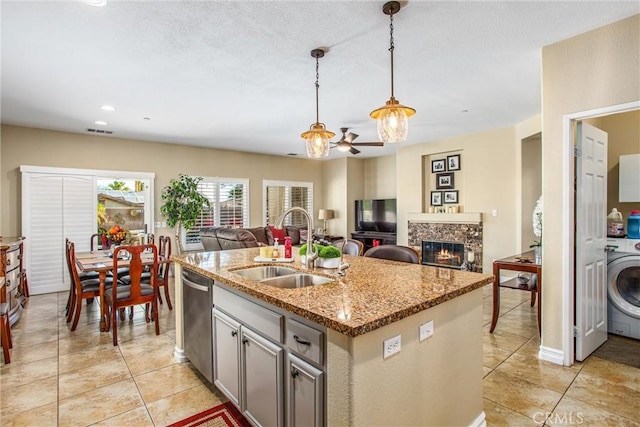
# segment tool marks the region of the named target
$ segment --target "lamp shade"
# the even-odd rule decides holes
[[[325,209],[321,209],[319,210],[318,219],[323,220],[333,219],[334,217],[334,212],[333,210]]]

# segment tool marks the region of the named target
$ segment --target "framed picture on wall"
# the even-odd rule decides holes
[[[436,175],[436,189],[440,190],[443,189],[453,189],[454,187],[454,174],[452,173],[441,173]]]
[[[458,202],[458,190],[455,190],[451,191],[445,191],[444,194],[444,203],[447,204],[457,204]]]
[[[447,156],[447,171],[457,171],[461,170],[460,157],[459,153],[458,155],[453,155]]]
[[[445,172],[446,170],[446,161],[445,159],[441,159],[439,160],[432,160],[431,163],[431,171],[432,173]]]
[[[438,191],[431,191],[431,205],[434,206],[442,206],[442,192]]]

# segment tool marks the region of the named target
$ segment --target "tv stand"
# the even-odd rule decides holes
[[[352,239],[361,241],[365,245],[364,251],[366,251],[374,246],[374,240],[378,241],[380,245],[395,245],[396,243],[397,233],[377,232],[355,232],[350,234]]]

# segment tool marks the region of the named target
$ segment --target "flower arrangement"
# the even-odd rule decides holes
[[[530,247],[536,247],[542,245],[542,215],[543,205],[542,196],[540,196],[536,203],[536,205],[533,211],[532,217],[533,229],[534,235],[540,239],[534,240],[534,244],[530,245]]]
[[[124,240],[128,238],[129,234],[129,231],[117,225],[115,225],[106,232],[106,238],[115,244],[121,244]]]

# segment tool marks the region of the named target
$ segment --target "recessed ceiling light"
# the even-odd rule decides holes
[[[99,7],[105,6],[107,4],[107,0],[83,0],[83,2],[89,5]]]
[[[143,117],[143,120],[149,121],[152,119],[148,117]]]
[[[97,125],[99,125],[106,126],[108,123],[104,121],[100,120],[98,120],[93,122]]]
[[[470,111],[466,109],[464,109],[460,111],[462,112],[460,113],[467,113]]]
[[[110,105],[102,105],[101,104],[100,109],[104,111],[107,111],[111,112],[116,111],[116,108]]]

